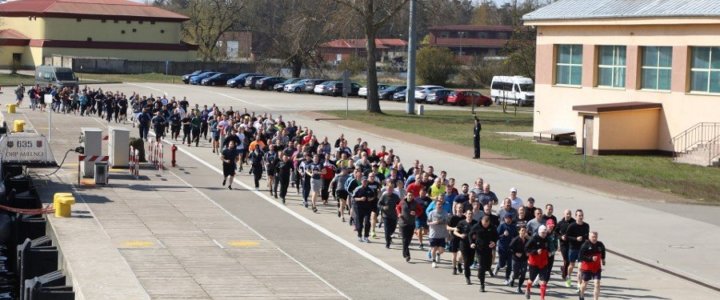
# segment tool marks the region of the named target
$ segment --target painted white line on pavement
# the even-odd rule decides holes
[[[218,208],[252,232],[263,240],[268,241],[268,239],[262,235],[253,228],[223,207],[211,198],[201,191],[189,183],[173,172],[171,171],[168,172],[174,176],[194,191],[213,204]],[[352,299],[316,273],[283,250],[276,246],[274,248],[282,253],[291,260],[296,263],[308,272],[324,283],[343,297],[347,299]],[[224,249],[222,245],[213,239],[213,243],[214,242],[219,246]],[[241,184],[241,182],[237,182]],[[198,159],[197,157],[194,158]]]
[[[217,241],[218,240],[213,239],[212,241],[220,248],[222,249],[226,249],[225,248],[222,244]]]
[[[234,181],[244,187],[247,191],[251,192],[306,224],[312,227],[332,239],[367,259],[391,273],[425,293],[436,299],[447,299],[447,298],[402,272],[364,250],[333,233],[305,217],[274,200],[259,191],[256,191],[248,185],[236,178]],[[183,148],[180,147],[177,149],[185,154],[219,174],[224,174],[221,170],[205,161]],[[206,196],[205,197],[234,218],[244,224],[244,223],[211,199]],[[265,238],[248,226],[245,225],[264,239]],[[163,140],[164,143],[171,144],[170,142]],[[191,186],[195,191],[197,189]]]

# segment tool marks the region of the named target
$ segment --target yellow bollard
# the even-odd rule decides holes
[[[7,107],[7,112],[11,114],[17,113],[16,112],[16,104],[8,104]]]
[[[24,130],[25,121],[23,120],[14,120],[13,125],[13,132],[23,132]]]
[[[55,210],[55,217],[71,217],[71,206],[75,203],[75,199],[71,193],[55,193],[53,201],[53,206]]]

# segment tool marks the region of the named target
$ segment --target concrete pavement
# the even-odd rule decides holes
[[[294,113],[285,118],[298,119],[315,130],[321,136],[326,135],[333,138],[343,131],[350,140],[360,135],[370,141],[371,145],[384,144],[394,148],[404,159],[406,164],[415,157],[434,165],[437,170],[444,169],[461,182],[470,182],[479,174],[492,183],[499,196],[511,185],[517,185],[523,198],[528,195],[535,196],[539,204],[552,201],[558,210],[565,207],[585,207],[588,222],[601,232],[601,238],[611,248],[630,252],[636,250],[648,256],[665,255],[679,259],[678,263],[700,268],[700,272],[711,273],[715,266],[711,264],[705,266],[697,265],[697,260],[684,256],[718,250],[711,245],[696,252],[683,254],[670,247],[669,253],[662,253],[656,244],[645,248],[643,243],[654,239],[632,241],[637,236],[653,237],[655,231],[649,228],[664,228],[662,222],[652,220],[688,221],[682,217],[616,199],[608,199],[605,195],[537,178],[530,178],[516,171],[499,169],[493,166],[473,162],[469,159],[397,140],[391,140],[355,129],[338,127],[329,122],[317,122]],[[265,199],[256,193],[251,193],[247,205],[253,205],[250,209],[228,191],[218,189],[210,169],[202,164],[191,166],[192,159],[186,157],[180,161],[187,162],[193,171],[177,174],[202,192],[208,194],[233,215],[237,215],[285,251],[298,251],[291,254],[323,277],[328,276],[331,283],[342,291],[352,290],[353,284],[342,284],[342,276],[335,278],[349,267],[344,262],[324,263],[328,256],[322,256],[318,261],[318,251],[304,251],[293,237],[299,232],[315,231],[306,224],[273,231],[277,224],[262,224],[273,218],[264,218],[265,214],[277,208],[260,205],[264,202],[269,203],[273,199]],[[611,255],[603,283],[607,287],[605,296],[616,298],[635,298],[644,297],[677,299],[690,298],[699,299],[718,295],[713,291],[695,287],[691,284],[638,264]],[[360,245],[363,250],[394,268],[449,298],[463,298],[475,295],[477,286],[467,288],[459,277],[454,284],[450,280],[449,269],[430,270],[426,262],[419,260],[414,264],[406,264],[400,260],[398,250],[388,251],[378,244]],[[285,107],[284,111],[308,109],[304,103],[295,98],[285,98],[280,94],[259,92],[249,93],[242,91],[222,89],[218,91],[221,104],[260,110]],[[314,214],[300,207],[296,198],[288,206],[298,214],[310,220],[350,243],[355,243],[351,231],[333,216],[332,208],[323,208],[321,214]],[[181,86],[172,95],[188,95],[192,99],[216,91],[206,88]],[[216,159],[207,148],[180,148],[189,155],[194,155],[201,161],[217,163]],[[331,108],[338,105],[334,98],[324,98],[302,95],[309,102],[320,107]],[[570,296],[572,291],[554,286],[550,290],[558,290],[562,294],[550,294],[556,296]],[[498,286],[499,293],[496,297],[518,297]],[[148,85],[151,89],[140,92],[144,94],[154,90],[169,89],[164,85]],[[248,98],[256,99],[265,96],[275,99],[263,99],[257,107]],[[358,257],[358,252],[343,252],[343,257]],[[672,230],[668,230],[668,237],[674,241],[679,240]],[[640,219],[633,222],[627,222],[628,216],[639,215]],[[627,227],[635,225],[638,232],[628,232]],[[614,224],[615,213],[624,223]],[[287,239],[292,242],[284,243],[283,233],[291,235]],[[385,269],[375,269],[375,273],[388,273]],[[36,123],[42,122],[44,115],[38,115]],[[381,289],[382,293],[375,296],[387,295],[387,289]],[[69,127],[78,127],[74,118]],[[129,89],[140,91],[142,87],[134,86]],[[354,298],[363,298],[352,293],[347,294]],[[420,258],[423,254],[415,252],[414,257]],[[331,243],[327,246],[334,249],[338,246]],[[293,220],[284,215],[283,220]],[[354,106],[362,105],[359,100]],[[497,292],[494,286],[490,292]]]

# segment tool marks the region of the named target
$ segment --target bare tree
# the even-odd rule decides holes
[[[188,0],[186,3],[187,7],[185,11],[191,19],[183,26],[184,35],[189,42],[199,45],[198,54],[203,61],[215,61],[219,59],[220,53],[218,46],[218,41],[223,34],[231,30],[240,20],[242,11],[245,5],[245,0]]]
[[[376,58],[376,38],[378,33],[383,27],[389,21],[407,4],[409,0],[333,0],[348,8],[350,14],[359,17],[362,21],[361,25],[364,30],[365,36],[367,40],[366,49],[367,55],[366,59],[367,67],[367,85],[368,89],[367,104],[367,111],[374,113],[382,113],[378,96]]]

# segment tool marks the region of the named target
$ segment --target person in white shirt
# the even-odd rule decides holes
[[[510,194],[509,198],[511,199],[511,206],[516,210],[523,206],[523,201],[521,198],[517,197],[517,189],[514,187],[510,189]]]

